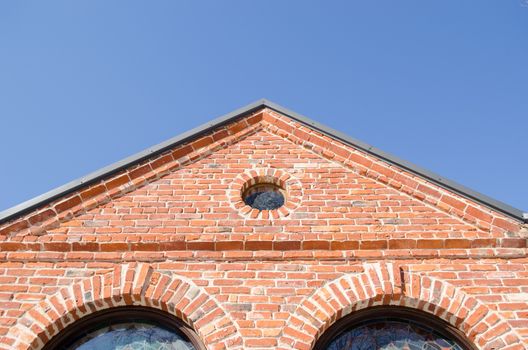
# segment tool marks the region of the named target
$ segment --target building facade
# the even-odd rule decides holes
[[[327,128],[268,101],[260,101],[0,214],[0,349],[211,349],[319,349],[409,349],[520,350],[528,348],[528,272],[526,215],[516,209],[476,193]]]

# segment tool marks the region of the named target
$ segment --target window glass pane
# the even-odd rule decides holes
[[[176,332],[172,332],[160,327],[144,323],[121,323],[102,328],[88,334],[67,348],[69,350],[195,350],[195,347],[187,340]]]
[[[376,320],[364,322],[352,329],[345,332],[336,337],[329,345],[328,350],[462,350],[462,348],[452,340],[444,337],[431,329],[407,320]]]

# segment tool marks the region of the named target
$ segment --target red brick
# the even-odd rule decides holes
[[[388,242],[389,249],[415,249],[417,244],[416,240],[406,239],[390,239]]]
[[[214,242],[187,242],[186,244],[186,248],[189,250],[214,250],[215,246]]]
[[[302,249],[309,250],[317,249],[320,250],[328,250],[330,247],[330,242],[326,241],[303,241],[302,244]]]
[[[299,250],[301,247],[301,242],[297,241],[276,241],[274,242],[273,243],[273,250]]]
[[[56,214],[53,210],[49,209],[47,209],[43,211],[29,217],[28,220],[30,224],[35,224],[46,220],[51,218],[55,216]]]
[[[522,299],[528,290],[526,240],[521,223],[458,195],[301,124],[270,109],[240,119],[146,159],[139,164],[84,187],[0,225],[0,348],[26,349],[16,333],[38,348],[73,320],[99,309],[126,304],[139,304],[171,312],[197,331],[206,348],[220,350],[243,349],[311,350],[319,337],[346,313],[376,305],[404,305],[426,311],[430,315],[454,323],[472,341],[478,338],[479,346],[513,350],[518,345],[523,349],[527,333],[528,303]],[[270,211],[252,210],[241,201],[248,180],[273,176],[281,179],[267,179],[285,190],[287,204],[283,209]],[[118,189],[134,179],[126,194]],[[18,334],[16,324],[26,327]],[[205,154],[201,151],[216,142]],[[179,165],[168,170],[167,164]]]
[[[88,188],[79,193],[81,197],[83,201],[84,200],[85,200],[93,197],[100,194],[104,193],[106,190],[105,186],[103,184],[99,184]]]
[[[360,244],[360,249],[366,250],[375,249],[387,249],[388,247],[388,242],[385,240],[379,240],[375,241],[361,241]]]
[[[462,201],[450,196],[446,195],[443,195],[440,200],[445,203],[459,210],[463,210],[467,205],[463,202]]]
[[[6,235],[12,232],[15,232],[20,231],[28,227],[29,225],[27,221],[23,220],[24,221],[19,221],[12,223],[7,224],[5,227],[1,227],[0,230],[0,235]]]
[[[188,145],[175,149],[176,150],[172,151],[172,155],[175,160],[177,160],[187,155],[193,151],[192,147]]]
[[[229,250],[243,250],[244,246],[244,242],[240,241],[227,241],[223,242],[217,242],[216,245],[216,250],[220,251]]]
[[[147,164],[143,165],[131,170],[130,169],[129,176],[131,179],[135,179],[144,175],[152,171],[150,164]]]
[[[194,150],[197,150],[201,148],[209,145],[214,142],[213,138],[209,136],[206,136],[195,141],[191,144]]]
[[[173,157],[172,154],[167,154],[165,155],[160,157],[153,161],[150,165],[153,168],[157,168],[170,162],[173,161]],[[146,171],[148,168],[144,170]]]
[[[58,212],[61,212],[65,210],[70,209],[75,206],[80,204],[81,200],[79,196],[73,196],[55,205],[54,209]]]
[[[269,241],[247,241],[243,244],[245,244],[245,250],[272,250],[273,248],[273,242]]]
[[[445,241],[440,239],[425,239],[421,240],[417,240],[417,248],[420,249],[439,249],[444,247],[444,245]]]
[[[331,241],[331,249],[334,250],[354,250],[359,248],[359,242],[355,241]]]

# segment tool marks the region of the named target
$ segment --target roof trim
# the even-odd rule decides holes
[[[188,141],[254,111],[267,107],[291,118],[330,137],[370,154],[382,160],[408,171],[437,185],[509,216],[522,222],[528,222],[528,214],[507,204],[475,191],[453,181],[394,156],[324,125],[314,121],[304,116],[265,99],[257,101],[224,115],[181,134],[135,154],[54,189],[8,209],[0,212],[0,224],[4,223],[65,195],[142,161]]]
[[[359,149],[389,163],[406,170],[418,176],[436,184],[441,187],[456,193],[468,199],[475,201],[492,209],[498,211],[522,222],[528,222],[528,213],[525,213],[521,210],[469,188],[454,181],[441,176],[433,172],[383,151],[377,148],[317,122],[290,110],[267,100],[267,107],[292,118],[335,139]]]

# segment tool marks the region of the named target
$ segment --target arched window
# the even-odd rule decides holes
[[[194,331],[178,319],[167,313],[156,309],[134,306],[113,308],[100,311],[80,319],[64,329],[44,346],[43,350],[135,350],[139,349],[158,350],[206,350]]]
[[[380,306],[370,308],[353,313],[338,321],[323,334],[313,350],[472,350],[476,349],[465,337],[460,331],[448,323],[434,316],[422,311],[401,307]]]

